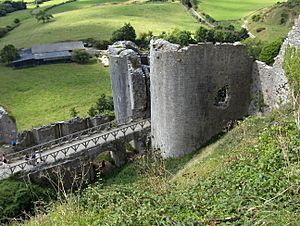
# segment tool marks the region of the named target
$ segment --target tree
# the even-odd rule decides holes
[[[39,10],[34,14],[36,19],[38,22],[43,21],[41,22],[46,23],[48,22],[52,19],[54,18],[53,15],[48,13],[43,10]]]
[[[131,41],[135,41],[136,37],[135,29],[132,27],[130,23],[125,23],[124,26],[117,30],[113,32],[111,40],[113,42],[124,40]]]
[[[18,58],[19,58],[19,54],[17,49],[12,45],[11,44],[4,46],[4,47],[1,51],[0,53],[1,61],[6,64],[10,64],[10,63]]]
[[[71,56],[71,60],[77,63],[81,64],[85,64],[89,62],[89,61],[90,56],[89,55],[85,50],[81,49],[74,49]]]
[[[195,37],[197,42],[205,42],[207,41],[209,29],[206,28],[201,26],[200,28],[196,30]]]
[[[180,31],[179,29],[175,29],[169,34],[165,35],[165,39],[170,42],[173,43],[179,44],[181,46],[186,46],[192,43],[195,43],[194,39],[192,37],[191,32],[187,31]]]

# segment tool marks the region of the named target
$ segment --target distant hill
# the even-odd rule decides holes
[[[271,41],[277,38],[281,38],[285,37],[290,29],[294,25],[294,20],[299,16],[300,12],[300,0],[289,0],[286,2],[278,3],[271,7],[256,12],[249,16],[248,17],[248,23],[250,31],[256,36],[260,39],[267,41]]]

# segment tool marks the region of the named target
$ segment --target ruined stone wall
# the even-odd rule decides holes
[[[134,43],[127,41],[115,42],[108,50],[110,62],[110,74],[112,85],[114,105],[117,123],[125,123],[132,119],[149,117],[150,112],[149,97],[149,66],[145,65],[144,58],[141,54],[138,48]]]
[[[15,121],[13,120],[5,110],[4,108],[0,106],[0,143],[3,143],[10,144],[11,142],[16,140],[17,133],[17,129]]]
[[[162,153],[164,157],[174,157],[183,155],[198,148],[220,132],[231,120],[240,119],[247,114],[250,101],[250,89],[253,61],[247,54],[245,46],[238,44],[224,44],[220,45],[206,44],[191,45],[188,47],[180,49],[178,45],[171,44],[163,40],[159,40],[151,45],[150,57],[151,103],[151,123],[152,143],[153,147],[161,149]]]
[[[288,84],[288,80],[284,72],[283,67],[283,63],[286,49],[289,45],[299,47],[300,45],[300,18],[295,20],[295,24],[292,29],[288,34],[288,36],[283,43],[279,53],[272,67],[269,66],[264,63],[259,61],[255,61],[253,67],[254,68],[253,73],[252,96],[252,100],[249,111],[251,115],[252,114],[260,110],[267,111],[274,108],[277,108],[283,104],[289,102],[289,98],[290,90]]]

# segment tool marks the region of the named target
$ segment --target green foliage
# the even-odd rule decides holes
[[[125,23],[124,26],[113,32],[112,35],[111,41],[113,42],[125,40],[128,41],[135,41],[136,35],[135,30],[131,24],[129,23]]]
[[[274,59],[278,54],[280,50],[282,44],[282,40],[280,39],[277,40],[270,43],[268,43],[263,47],[261,52],[259,56],[259,60],[260,60],[268,64],[268,65],[272,65],[274,63]]]
[[[163,38],[168,41],[172,43],[175,43],[180,45],[181,46],[186,46],[190,44],[195,43],[195,41],[192,37],[192,33],[188,31],[183,31],[176,29],[169,33],[170,34],[163,33],[159,36],[162,38]]]
[[[14,20],[15,25],[16,24],[20,23],[20,19],[16,18]]]
[[[152,31],[148,31],[146,34],[146,32],[140,33],[138,38],[136,39],[135,43],[142,49],[149,49],[150,42],[152,35],[153,37],[153,33]]]
[[[288,47],[285,54],[283,66],[286,74],[287,75],[290,87],[293,89],[295,93],[299,93],[300,91],[300,51],[294,47]]]
[[[48,13],[44,10],[37,10],[34,15],[35,18],[38,22],[43,21],[41,22],[45,23],[49,22],[54,18],[52,14]]]
[[[1,61],[6,64],[10,64],[10,63],[18,58],[19,58],[19,54],[17,49],[12,45],[11,44],[4,46],[4,47],[1,51],[0,53]]]
[[[79,113],[76,109],[77,108],[73,107],[70,109],[70,116],[74,118],[75,117],[77,117]]]
[[[256,38],[255,39],[251,38],[248,38],[242,42],[247,46],[247,47],[249,55],[251,56],[255,59],[259,59],[259,56],[262,50],[263,46],[263,42],[260,40]]]
[[[243,40],[249,37],[247,30],[243,28],[239,31],[236,31],[233,25],[230,25],[225,27],[219,26],[212,29],[209,29],[204,27],[200,27],[196,30],[195,34],[195,38],[197,42],[219,42],[223,43],[225,42],[232,43],[234,42]]]
[[[105,115],[114,116],[114,108],[113,101],[112,97],[106,97],[106,95],[105,94],[101,94],[96,103],[96,105],[91,107],[88,112],[89,116],[93,117],[97,115]]]
[[[14,218],[25,217],[26,212],[28,214],[32,212],[36,206],[35,202],[40,201],[38,202],[43,202],[48,201],[51,196],[50,190],[31,184],[27,184],[23,182],[19,182],[12,179],[8,179],[0,182],[0,223],[7,223],[9,219]]]
[[[286,50],[284,61],[283,63],[283,67],[288,78],[289,85],[292,91],[292,95],[291,95],[294,107],[295,113],[294,112],[295,117],[295,121],[299,129],[300,129],[300,71],[299,67],[300,59],[300,52],[298,48],[292,47],[289,46]]]
[[[100,40],[92,38],[90,38],[82,40],[89,45],[97,49],[102,50],[107,50],[108,46],[108,45],[113,44],[109,41],[105,40]]]
[[[80,64],[85,64],[89,62],[90,56],[85,50],[81,49],[74,49],[72,53],[71,58],[72,61],[77,63]]]
[[[16,12],[14,11],[22,10],[27,8],[26,4],[28,3],[21,1],[16,2],[12,1],[5,0],[7,1],[0,2],[0,18],[1,16],[5,16],[9,13]]]

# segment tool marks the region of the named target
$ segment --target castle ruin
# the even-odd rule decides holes
[[[245,46],[240,43],[227,44],[198,43],[183,48],[179,46],[160,39],[152,42],[150,47],[150,77],[148,72],[149,66],[143,65],[142,55],[137,47],[131,42],[118,42],[109,48],[112,85],[114,102],[117,118],[121,122],[126,122],[129,118],[133,119],[147,117],[151,107],[151,128],[152,146],[161,150],[163,157],[178,157],[198,149],[219,133],[232,121],[261,112],[265,112],[289,102],[289,91],[288,81],[283,70],[283,61],[286,48],[290,45],[300,47],[300,18],[295,21],[295,25],[284,42],[273,66],[269,66],[262,62],[253,60],[248,54]]]

